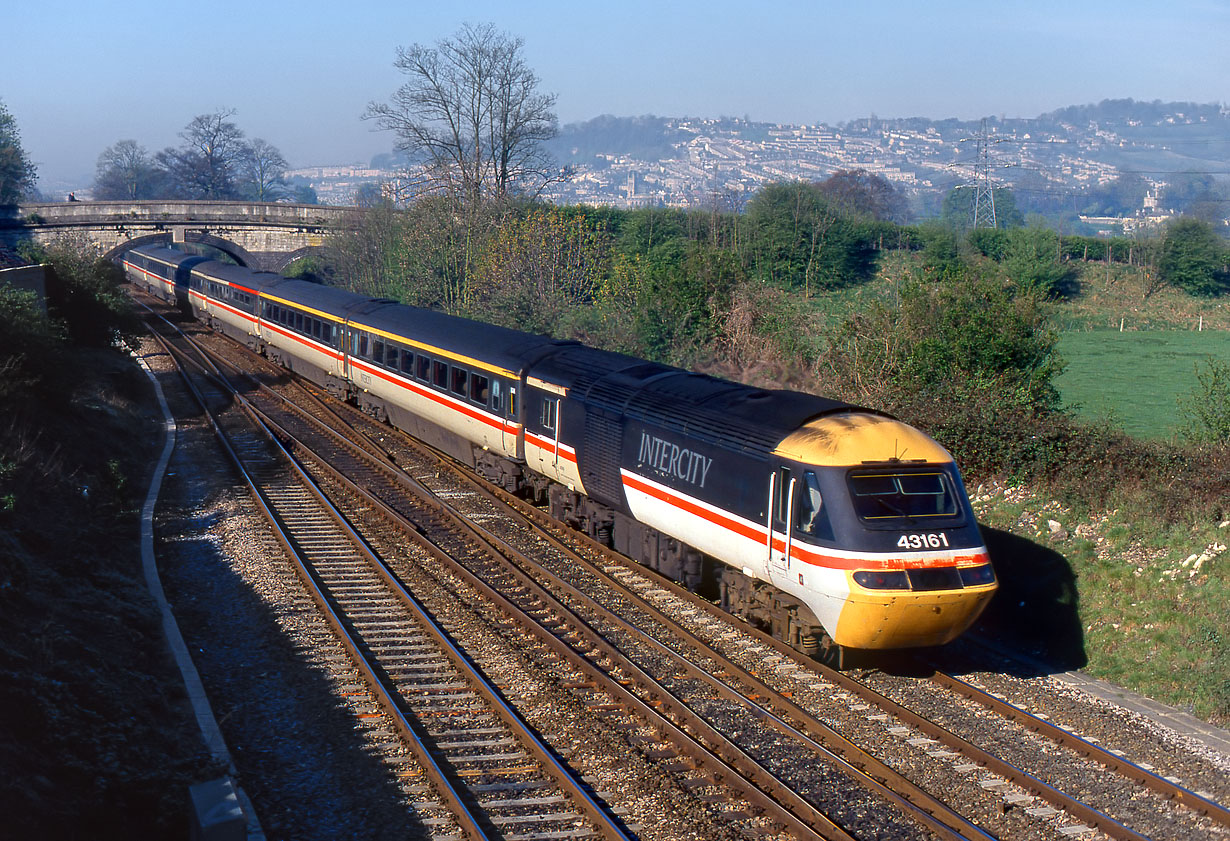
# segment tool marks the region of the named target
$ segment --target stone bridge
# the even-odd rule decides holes
[[[131,247],[152,243],[200,243],[224,251],[242,265],[261,270],[278,271],[322,246],[326,230],[352,226],[356,209],[316,205],[258,202],[157,200],[153,201],[83,201],[22,204],[0,220],[0,243],[11,248],[24,239],[48,245],[64,237],[81,237],[102,248],[108,258],[115,258]]]

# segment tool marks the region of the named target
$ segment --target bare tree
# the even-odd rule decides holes
[[[555,95],[538,92],[539,79],[523,60],[524,40],[499,31],[492,24],[465,25],[450,39],[439,40],[434,47],[418,44],[398,50],[395,66],[410,79],[394,93],[389,103],[370,103],[364,117],[399,136],[397,147],[424,164],[437,187],[468,203],[519,193],[534,195],[557,176],[542,143],[556,134]]]
[[[158,198],[165,180],[163,173],[157,168],[148,152],[134,140],[128,139],[117,142],[100,153],[97,163],[93,192],[94,198],[102,200],[130,200]]]
[[[247,144],[242,130],[228,119],[234,115],[235,110],[220,110],[210,114],[199,115],[192,120],[179,135],[185,144],[177,149],[169,148],[157,154],[157,162],[168,174],[175,192],[185,198],[227,199],[236,197],[235,178],[247,153]]]
[[[283,176],[289,165],[280,150],[265,140],[257,138],[248,143],[241,161],[242,169],[247,182],[245,192],[252,198],[258,201],[274,201],[286,195],[287,191]]]

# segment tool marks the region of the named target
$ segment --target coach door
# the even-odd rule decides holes
[[[491,410],[499,419],[501,431],[501,448],[505,454],[515,457],[519,457],[518,448],[518,432],[516,410],[516,401],[517,389],[515,385],[510,385],[498,378],[491,378]]]
[[[781,466],[770,474],[768,485],[768,500],[766,520],[766,539],[765,552],[767,560],[767,570],[771,579],[782,580],[788,573],[791,563],[793,507],[797,480],[789,467]]]

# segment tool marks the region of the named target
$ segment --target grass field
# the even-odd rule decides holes
[[[1068,367],[1056,382],[1065,405],[1078,405],[1081,416],[1093,419],[1107,418],[1133,436],[1156,439],[1168,439],[1182,426],[1183,418],[1177,402],[1188,397],[1197,384],[1194,367],[1210,356],[1222,360],[1230,359],[1230,332],[1224,330],[1186,331],[1126,331],[1095,330],[1087,332],[1064,332],[1059,343],[1059,351]]]

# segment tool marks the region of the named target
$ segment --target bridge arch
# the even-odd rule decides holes
[[[233,258],[240,265],[251,268],[261,268],[260,261],[245,249],[228,240],[202,232],[189,231],[184,234],[184,242],[201,244],[211,246]],[[171,246],[173,237],[171,231],[157,233],[134,237],[114,247],[103,256],[108,260],[117,260],[124,252],[140,246],[153,245]]]
[[[277,272],[282,272],[293,263],[298,260],[316,254],[324,254],[324,247],[312,245],[303,247],[287,254],[279,255],[278,264],[270,269]]]

